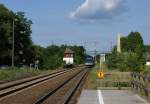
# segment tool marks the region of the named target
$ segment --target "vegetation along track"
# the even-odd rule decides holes
[[[77,90],[81,89],[82,85],[83,85],[87,74],[87,70],[81,70],[81,71],[77,73],[73,76],[71,77],[67,80],[66,80],[61,84],[55,88],[55,89],[48,92],[41,97],[35,102],[32,104],[75,104],[76,102],[76,97],[75,100],[71,101],[73,98],[73,97],[77,91]]]

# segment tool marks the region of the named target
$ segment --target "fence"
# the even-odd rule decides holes
[[[150,76],[145,76],[139,73],[137,73],[133,72],[132,74],[131,72],[131,85],[132,89],[142,94],[147,95],[145,96],[149,98],[150,96]]]
[[[99,79],[97,80],[98,84],[97,86],[101,89],[120,89],[118,90],[123,89],[130,89],[130,82],[131,76],[130,78],[130,73],[126,72],[110,72],[112,73],[107,73],[105,74],[105,78],[101,79]]]

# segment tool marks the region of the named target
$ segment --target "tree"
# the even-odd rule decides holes
[[[11,63],[11,59],[12,53],[11,55],[12,47],[12,41],[13,25],[13,21],[15,21],[15,25],[14,27],[15,29],[14,33],[15,33],[15,65],[17,65],[23,60],[21,59],[25,60],[24,64],[28,64],[27,60],[30,58],[25,56],[29,53],[26,53],[26,52],[32,44],[31,36],[30,36],[32,32],[31,29],[31,27],[32,21],[26,18],[24,12],[20,12],[14,13],[14,12],[7,9],[4,5],[0,4],[0,55],[1,53],[0,60],[0,65],[10,65]],[[16,21],[14,20],[18,20]]]
[[[127,66],[127,68],[129,71],[140,72],[142,68],[142,62],[140,62],[138,58],[138,54],[137,53],[129,52],[128,54],[127,52],[126,59],[126,63],[125,63]]]
[[[150,61],[150,45],[145,45],[144,48],[145,46],[144,51],[144,56],[145,62]]]
[[[126,37],[122,37],[121,39],[122,53],[117,53],[116,49],[116,45],[112,51],[112,54],[108,56],[107,64],[109,68],[113,68],[120,69],[122,71],[138,71],[138,73],[145,63],[144,56],[144,45],[143,40],[139,32],[132,32]]]
[[[11,26],[12,27],[11,23],[13,22],[9,21],[12,19],[12,14],[11,16],[10,12],[4,5],[0,4],[0,65],[7,65],[9,64],[10,66],[11,60],[10,62],[11,56],[11,44],[12,40],[11,42],[12,38],[11,33],[12,32],[11,28],[12,30]]]
[[[75,64],[80,64],[84,62],[84,48],[81,46],[70,46],[64,45],[60,46],[53,45],[49,46],[44,50],[43,59],[44,59],[43,62],[43,68],[50,69],[54,69],[59,67],[63,65],[63,60],[64,52],[66,48],[69,48],[73,50],[75,54],[74,58]]]
[[[74,46],[70,48],[73,50],[75,54],[73,55],[75,55],[74,58],[76,64],[80,64],[84,62],[84,55],[85,57],[84,52],[85,50],[83,46]]]
[[[123,52],[133,52],[137,53],[141,56],[144,50],[144,45],[143,40],[139,32],[132,32],[126,37],[122,37],[121,40],[121,44]]]
[[[108,68],[112,69],[116,69],[117,67],[117,52],[116,51],[112,51],[112,54],[110,54],[107,56],[107,60],[106,60]]]
[[[32,30],[31,29],[32,21],[30,20],[26,17],[24,12],[18,12],[16,13],[6,8],[4,5],[0,4],[0,65],[11,65],[12,47],[13,28],[13,25],[14,27],[14,33],[15,37],[14,41],[15,45],[15,66],[25,65],[34,64],[35,61],[38,60],[40,61],[39,66],[40,64],[40,68],[54,69],[62,65],[64,52],[66,48],[71,48],[75,53],[75,61],[77,64],[81,64],[83,62],[84,58],[84,48],[81,46],[69,46],[65,45],[59,46],[53,45],[49,46],[46,48],[41,47],[33,44],[31,37]]]
[[[15,60],[16,66],[19,62],[23,62],[21,61],[25,60],[24,64],[29,65],[30,62],[27,60],[30,60],[30,57],[25,57],[28,56],[28,52],[30,48],[31,44],[32,46],[31,33],[32,33],[31,28],[32,21],[27,19],[25,16],[24,12],[18,12],[13,14],[14,16],[17,20],[16,22],[15,20],[15,58],[16,56]],[[22,51],[22,54],[20,54],[20,51]]]

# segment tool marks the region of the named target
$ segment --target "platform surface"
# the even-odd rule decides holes
[[[150,104],[139,96],[133,93],[128,91],[116,90],[101,90],[103,91],[99,90],[83,90],[79,100],[77,104]]]

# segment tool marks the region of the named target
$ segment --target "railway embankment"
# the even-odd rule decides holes
[[[36,76],[42,74],[43,74],[55,71],[56,70],[38,70],[31,68],[33,69],[29,68],[13,68],[15,69],[9,68],[5,68],[7,69],[0,69],[0,84],[6,83],[12,81],[25,78],[30,77]],[[59,70],[61,69],[56,69]]]

